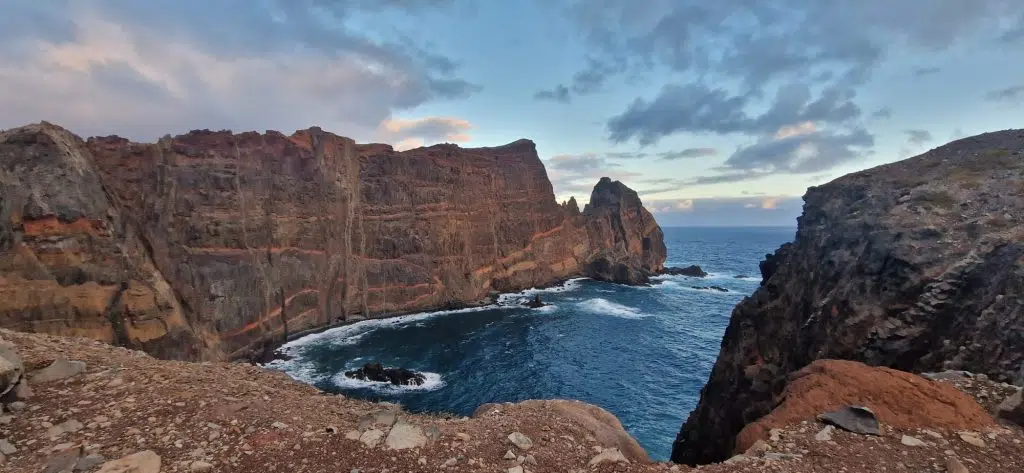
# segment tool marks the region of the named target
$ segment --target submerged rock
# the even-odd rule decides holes
[[[539,294],[536,294],[534,298],[522,304],[530,308],[538,308],[543,307],[549,305],[549,304],[544,303],[541,299]]]
[[[726,293],[731,291],[727,289],[719,286],[690,286],[694,289],[701,290],[708,290]]]
[[[667,267],[660,273],[670,275],[677,275],[695,277],[705,277],[709,275],[700,266],[694,265],[682,268],[678,267]]]
[[[351,378],[369,381],[386,382],[396,385],[422,385],[426,379],[424,375],[411,370],[400,368],[385,368],[381,363],[368,363],[358,369],[345,372],[345,376]]]

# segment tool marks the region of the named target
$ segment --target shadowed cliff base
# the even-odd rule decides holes
[[[80,139],[64,129],[46,122],[0,132],[0,326],[21,330],[84,336],[141,349],[167,359],[248,359],[297,332],[342,321],[466,305],[483,300],[491,294],[545,285],[583,274],[592,260],[613,261],[617,271],[590,276],[634,284],[662,268],[666,253],[659,226],[630,188],[604,178],[595,189],[598,200],[586,213],[557,203],[533,141],[521,140],[499,147],[468,149],[446,144],[400,152],[381,144],[362,145],[314,127],[291,134],[199,130],[145,145],[114,136]]]
[[[815,360],[826,358],[853,360],[913,372],[952,369],[983,373],[998,381],[1024,384],[1024,173],[1024,130],[1006,130],[958,140],[913,158],[849,175],[808,190],[795,241],[782,247],[762,263],[763,286],[735,308],[716,363],[699,403],[680,431],[671,456],[675,462],[694,464],[725,460],[733,453],[740,430],[771,412],[780,401],[790,375]]]

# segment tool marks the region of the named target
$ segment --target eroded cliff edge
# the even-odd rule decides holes
[[[465,149],[445,144],[398,153],[385,144],[362,145],[314,127],[291,135],[197,131],[144,145],[113,136],[82,139],[55,125],[42,123],[0,133],[0,326],[21,330],[84,336],[147,351],[161,357],[185,359],[233,359],[249,357],[292,333],[345,320],[473,303],[496,291],[512,291],[580,275],[597,259],[625,267],[613,273],[592,273],[595,277],[635,282],[662,268],[666,252],[660,228],[629,187],[605,179],[594,189],[599,198],[581,214],[574,201],[559,206],[534,143],[524,139],[501,147]]]
[[[986,374],[1001,381],[1024,383],[1024,130],[1008,130],[962,139],[910,159],[842,177],[825,185],[808,190],[794,243],[784,245],[762,263],[762,286],[735,308],[721,346],[720,354],[698,405],[683,426],[673,449],[672,461],[692,464],[723,460],[733,453],[735,436],[746,425],[769,413],[779,401],[789,375],[817,359],[831,358],[853,360],[915,372],[957,368]]]

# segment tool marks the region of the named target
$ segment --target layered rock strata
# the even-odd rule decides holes
[[[145,145],[114,136],[82,140],[59,127],[44,122],[0,133],[0,326],[29,331],[86,336],[174,359],[235,359],[255,356],[293,333],[346,320],[463,305],[482,300],[495,291],[512,291],[582,275],[593,260],[612,261],[617,269],[609,273],[587,273],[599,278],[634,283],[661,269],[666,253],[660,229],[631,189],[606,179],[600,182],[585,213],[572,201],[559,206],[534,144],[524,139],[501,147],[466,149],[447,144],[401,152],[380,144],[361,145],[315,127],[292,134],[197,131]]]

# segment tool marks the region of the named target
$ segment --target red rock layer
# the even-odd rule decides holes
[[[4,230],[22,243],[1,248],[8,265],[0,291],[26,284],[48,286],[9,308],[0,303],[0,325],[55,333],[80,333],[127,345],[158,339],[150,351],[173,358],[239,358],[252,356],[294,332],[349,319],[445,307],[478,301],[493,291],[508,291],[550,283],[581,274],[585,265],[599,254],[630,263],[638,275],[661,269],[665,254],[660,229],[632,191],[618,183],[607,191],[609,204],[596,207],[588,217],[572,205],[559,206],[533,143],[524,139],[501,147],[470,149],[445,144],[398,153],[384,144],[363,145],[312,127],[289,136],[273,131],[264,134],[199,131],[142,145],[117,137],[92,137],[85,143],[58,127],[44,123],[0,134],[0,164],[11,176],[2,182],[16,197],[5,202]],[[153,292],[153,317],[181,337],[117,335],[119,325],[132,329],[138,322],[132,310],[111,311],[113,298],[121,305],[146,299],[145,291]],[[110,273],[108,277],[85,276],[60,284],[57,271],[80,271],[85,266]],[[90,300],[70,303],[70,309],[52,309],[47,305],[69,290]],[[19,165],[41,152],[52,158],[27,172]],[[64,265],[33,272],[25,257]],[[61,188],[57,196],[38,191],[39,186]],[[97,246],[98,241],[109,241],[110,249]],[[617,205],[621,194],[630,205]]]
[[[736,437],[735,453],[746,451],[758,439],[767,440],[770,429],[783,427],[814,419],[819,414],[834,411],[849,405],[869,407],[884,425],[901,429],[923,428],[957,430],[977,430],[995,425],[994,420],[973,398],[949,384],[932,381],[910,373],[886,368],[871,367],[859,362],[836,360],[818,360],[795,373],[782,394],[778,405],[767,415],[743,428]]]

